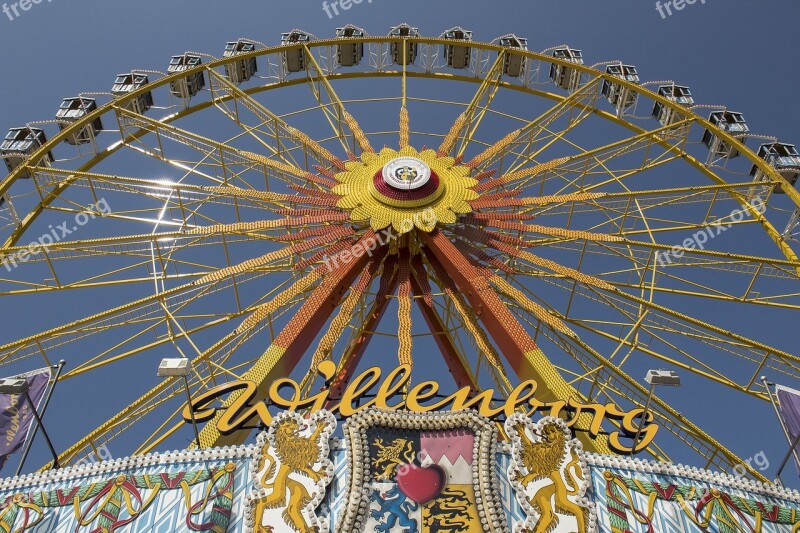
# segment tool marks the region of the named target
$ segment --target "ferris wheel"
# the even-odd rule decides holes
[[[155,379],[155,364],[167,354],[192,360],[187,384],[193,397],[233,379],[256,382],[260,401],[274,380],[295,374],[305,394],[326,387],[340,395],[361,366],[408,364],[416,381],[427,378],[435,358],[453,376],[454,387],[509,395],[521,380],[535,379],[542,399],[629,407],[645,405],[650,391],[639,380],[643,368],[668,367],[725,397],[769,399],[758,376],[767,373],[788,381],[800,378],[800,360],[763,329],[732,330],[731,319],[747,326],[766,314],[784,328],[798,303],[800,261],[793,238],[800,198],[793,185],[800,171],[800,157],[792,145],[752,133],[741,112],[696,104],[689,88],[672,81],[644,82],[634,66],[616,61],[585,65],[583,52],[564,45],[536,53],[515,34],[482,43],[460,27],[430,39],[404,23],[379,37],[349,25],[327,40],[293,29],[274,47],[244,37],[226,44],[222,58],[192,51],[172,57],[165,71],[136,69],[116,77],[111,93],[87,93],[63,100],[55,119],[11,129],[0,151],[10,173],[0,184],[0,302],[26,325],[0,345],[0,363],[10,370],[69,359],[59,388],[97,393],[75,398],[72,442],[58,462],[73,465],[104,446],[134,442],[124,453],[142,454],[164,447],[186,430],[184,382],[178,377]],[[656,393],[648,404],[661,433],[643,452],[663,460],[693,456],[697,464],[727,471],[745,462],[703,428],[704,405],[679,409]],[[247,430],[224,435],[210,423],[199,434],[201,446],[221,446],[244,442]],[[605,430],[583,444],[600,453],[620,452]],[[328,360],[336,365],[335,376],[321,384],[317,371]],[[587,421],[579,416],[574,429],[585,436]]]

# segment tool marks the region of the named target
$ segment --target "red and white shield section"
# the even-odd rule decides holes
[[[469,431],[465,429],[452,431],[431,433],[421,433],[420,438],[421,455],[420,461],[424,467],[431,464],[440,466],[447,474],[446,485],[472,485],[473,481],[472,471],[474,447],[474,435]]]

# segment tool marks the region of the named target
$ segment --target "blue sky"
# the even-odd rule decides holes
[[[799,40],[797,29],[800,6],[795,0],[708,0],[696,3],[664,19],[650,0],[556,0],[481,2],[470,0],[407,1],[367,0],[331,21],[319,1],[119,0],[113,2],[53,0],[35,5],[13,21],[0,13],[0,64],[4,83],[0,84],[0,131],[29,121],[51,118],[62,98],[84,91],[109,91],[114,75],[135,68],[164,69],[170,56],[190,49],[220,55],[224,42],[244,36],[275,44],[281,33],[297,26],[321,37],[332,35],[335,27],[351,22],[379,35],[402,21],[418,26],[424,35],[436,35],[456,24],[474,30],[476,39],[487,41],[509,31],[529,38],[531,49],[539,50],[564,43],[583,50],[589,64],[618,58],[637,66],[644,80],[673,80],[690,85],[699,103],[722,104],[744,112],[753,130],[800,144],[800,113],[795,102],[800,76],[795,66]],[[700,390],[683,390],[679,393],[685,409],[713,410],[723,422],[713,434],[746,458],[763,451],[776,464],[787,449],[769,406],[752,402],[732,405]],[[36,319],[38,301],[0,302],[0,344],[16,338],[19,321]],[[72,443],[59,439],[59,432],[69,427],[69,403],[95,401],[87,391],[83,397],[56,395],[57,406],[47,420],[57,447]],[[792,345],[796,338],[792,328],[775,328],[776,344]],[[66,299],[60,302],[73,319],[87,302]],[[44,462],[48,453],[40,441],[31,459],[31,465]],[[97,380],[120,383],[120,376],[110,371]],[[797,316],[781,317],[784,325],[792,324]]]

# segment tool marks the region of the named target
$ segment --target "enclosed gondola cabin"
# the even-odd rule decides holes
[[[736,137],[740,141],[744,143],[750,130],[744,118],[742,113],[726,111],[718,111],[710,114],[709,121],[722,130]],[[729,159],[739,156],[739,152],[736,148],[717,136],[715,133],[707,129],[704,133],[702,141],[709,149],[712,157],[719,157]]]
[[[449,41],[454,41],[454,44],[448,44],[443,47],[444,57],[449,67],[456,69],[464,69],[469,68],[471,61],[471,48],[462,43],[472,41],[472,32],[459,27],[457,27],[445,32],[441,37]]]
[[[687,107],[695,104],[689,87],[680,86],[672,84],[659,87],[658,94],[671,101]],[[668,106],[656,101],[654,105],[652,116],[658,120],[661,125],[666,127],[678,121],[681,117],[675,110]]]
[[[800,155],[794,145],[776,142],[761,145],[758,152],[758,156],[765,161],[793,186],[795,185],[800,174]],[[764,172],[756,165],[752,165],[751,174],[756,182],[760,181],[764,181],[768,179]],[[780,193],[786,193],[781,187],[777,187],[775,192]]]
[[[225,75],[228,80],[237,85],[247,81],[257,72],[257,61],[255,57],[247,58],[225,64]],[[223,56],[228,58],[255,51],[256,47],[254,43],[243,40],[239,40],[235,42],[230,42],[226,44]]]
[[[418,46],[416,42],[410,41],[405,41],[405,49],[401,43],[391,43],[389,47],[392,57],[392,62],[396,65],[413,65],[417,58],[417,54]],[[413,28],[407,24],[402,24],[393,28],[389,32],[389,37],[419,37],[419,29]]]
[[[418,49],[418,44],[408,39],[405,43],[405,52],[401,43],[394,42],[389,45],[393,63],[397,65],[409,65],[415,63]],[[419,30],[407,24],[402,24],[391,29],[389,35],[391,37],[405,37],[416,38],[420,36]]]
[[[606,79],[603,84],[602,89],[602,93],[609,103],[614,106],[619,116],[623,115],[628,110],[635,106],[638,98],[638,93],[622,84]],[[630,82],[638,84],[640,80],[635,66],[627,65],[620,63],[607,66],[606,73],[614,77]]]
[[[175,96],[187,100],[199,93],[202,88],[205,87],[205,77],[203,71],[197,71],[170,83],[170,92]],[[168,69],[169,74],[180,72],[188,71],[202,64],[202,57],[187,53],[182,55],[172,57]]]
[[[360,64],[364,54],[364,44],[356,42],[337,44],[337,61],[340,66],[348,67]],[[366,32],[362,29],[351,25],[336,29],[336,37],[340,39],[361,38],[366,37]]]
[[[581,72],[577,69],[556,63],[552,63],[550,71],[550,78],[557,86],[570,92],[576,91],[581,85]],[[552,57],[580,65],[584,64],[583,56],[581,50],[575,50],[567,47],[553,50]]]
[[[64,130],[71,124],[86,116],[97,109],[96,100],[91,98],[77,97],[64,99],[56,115],[59,125],[60,130]],[[78,145],[90,143],[103,128],[101,119],[98,117],[79,131],[76,132],[66,138],[65,142],[74,145]]]
[[[505,55],[503,71],[506,76],[517,78],[523,74],[526,63],[526,59],[523,55],[513,53],[509,50]],[[514,35],[509,35],[500,38],[498,42],[501,46],[516,49],[528,51],[528,42],[526,38],[518,37]]]
[[[44,131],[38,128],[22,127],[22,128],[11,128],[0,146],[0,155],[3,159],[9,172],[13,171],[21,165],[37,150],[47,143],[47,139]],[[55,160],[49,151],[44,158],[38,162],[38,166],[47,166]],[[29,174],[25,173],[19,176],[22,178],[30,178]]]
[[[287,50],[282,53],[285,72],[290,73],[300,72],[306,70],[306,61],[304,48],[300,47],[291,50]],[[286,46],[295,45],[299,43],[308,43],[313,40],[311,35],[305,32],[298,30],[295,30],[281,35],[281,45]]]
[[[112,90],[112,94],[116,97],[122,97],[143,87],[149,83],[149,79],[147,75],[130,72],[132,73],[121,74],[117,75]],[[154,104],[153,96],[151,91],[146,91],[121,106],[136,113],[143,114],[151,108]]]

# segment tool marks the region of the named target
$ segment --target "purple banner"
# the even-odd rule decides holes
[[[0,394],[0,470],[4,466],[10,455],[22,449],[34,424],[35,420],[31,407],[24,394],[17,395],[7,394]],[[14,377],[27,380],[30,387],[28,393],[32,402],[38,410],[47,390],[51,375],[50,369],[44,369]]]
[[[776,389],[780,410],[782,420],[788,431],[793,442],[800,433],[800,391],[778,385]],[[800,443],[794,450],[800,455]],[[798,471],[800,473],[800,463],[797,463]]]

